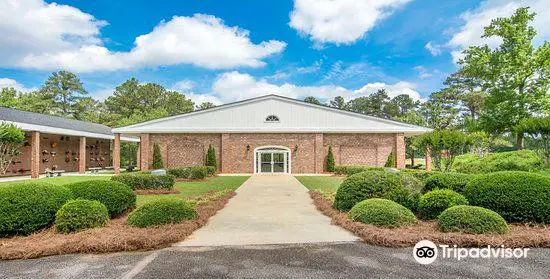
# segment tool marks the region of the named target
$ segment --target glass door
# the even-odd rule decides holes
[[[263,173],[268,173],[272,172],[272,153],[260,153],[260,172]]]
[[[276,173],[281,173],[286,172],[285,163],[285,154],[283,153],[272,153],[273,163],[273,172]]]

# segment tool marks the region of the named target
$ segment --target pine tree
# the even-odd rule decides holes
[[[215,151],[214,147],[210,144],[206,155],[205,165],[207,166],[211,166],[215,168],[217,168],[217,163]]]
[[[329,172],[334,172],[335,168],[335,161],[331,146],[329,146],[328,152],[326,160],[326,170]]]
[[[153,169],[162,169],[163,167],[162,157],[160,147],[156,142],[153,146],[153,161],[152,165]]]

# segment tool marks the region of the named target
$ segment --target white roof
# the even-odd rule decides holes
[[[147,133],[288,133],[402,133],[406,135],[415,135],[432,131],[429,128],[366,115],[362,114],[309,103],[303,101],[275,95],[264,96],[202,110],[113,129],[114,133],[134,134]],[[266,118],[272,114],[279,118],[279,122],[267,122]]]

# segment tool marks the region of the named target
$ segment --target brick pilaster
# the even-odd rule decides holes
[[[83,136],[79,138],[79,154],[78,169],[78,173],[83,174],[85,173],[86,165],[86,137]]]
[[[226,161],[229,159],[228,154],[228,147],[229,139],[230,135],[226,133],[222,133],[221,136],[220,157],[220,173],[228,173],[232,171],[228,169],[228,163],[230,162]],[[253,152],[253,150],[251,150],[247,152]]]
[[[31,178],[35,179],[39,178],[40,172],[40,132],[36,131],[32,131],[31,134]]]
[[[396,158],[396,167],[399,168],[405,168],[406,156],[406,150],[404,136],[403,134],[396,134],[395,141],[395,147],[394,147]]]
[[[324,152],[325,152],[323,143],[323,134],[319,133],[317,133],[316,135],[315,133],[314,156],[315,168],[315,173],[323,173],[324,169],[324,160],[325,156]]]
[[[140,136],[141,142],[140,140],[141,146],[140,145],[141,155],[141,160],[140,169],[143,170],[149,170],[150,158],[149,153],[150,155],[151,150],[150,141],[150,134],[141,134]]]
[[[113,166],[115,174],[119,174],[120,172],[120,135],[119,133],[115,133],[114,136],[113,155],[113,160],[112,158],[113,164]]]

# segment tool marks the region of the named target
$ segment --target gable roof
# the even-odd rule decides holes
[[[32,112],[25,111],[3,107],[0,107],[0,121],[3,121],[15,124],[23,130],[28,131],[38,131],[44,133],[79,136],[83,136],[108,139],[113,139],[114,135],[110,127],[95,123],[82,121]],[[139,139],[134,139],[125,137],[125,141],[139,141]]]
[[[432,130],[424,127],[339,109],[276,95],[263,96],[179,115],[154,120],[113,129],[115,133],[137,134],[142,133],[283,133],[287,132],[298,133],[402,133],[410,135],[421,134]],[[266,122],[266,116],[276,115],[280,120],[279,122]]]

